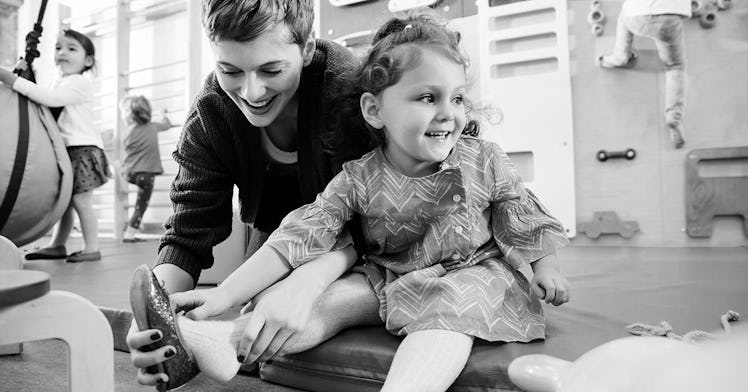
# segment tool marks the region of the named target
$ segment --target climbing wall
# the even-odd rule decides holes
[[[646,245],[746,245],[748,241],[744,235],[742,219],[734,216],[717,218],[710,238],[690,238],[685,231],[685,165],[689,151],[694,149],[743,146],[748,146],[748,11],[747,3],[732,1],[732,9],[716,12],[716,25],[710,29],[703,29],[695,19],[685,21],[688,85],[685,130],[686,146],[676,151],[671,145],[662,116],[664,93],[664,72],[653,43],[646,39],[636,39],[634,45],[640,55],[636,68],[628,70],[601,70],[593,61],[598,55],[609,53],[614,45],[616,21],[622,1],[603,0],[598,3],[606,16],[603,35],[594,37],[587,22],[591,1],[570,0],[568,5],[573,103],[577,222],[590,222],[596,211],[614,210],[622,221],[637,221],[641,230],[629,239],[616,235],[604,235],[594,241],[580,232],[573,241],[577,244]],[[700,170],[711,176],[748,176],[748,159],[714,161]],[[624,150],[632,147],[637,154],[634,160],[616,159],[601,162],[596,159],[597,150]]]

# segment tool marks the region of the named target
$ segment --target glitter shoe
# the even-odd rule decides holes
[[[186,383],[198,374],[199,370],[194,358],[181,342],[182,337],[177,324],[174,310],[169,301],[168,295],[147,265],[141,265],[135,271],[130,284],[130,304],[139,330],[154,329],[159,329],[164,337],[159,342],[143,347],[143,351],[148,351],[166,345],[172,345],[176,350],[176,354],[163,362],[146,369],[149,373],[164,373],[170,377],[168,381],[157,385],[158,391],[165,391],[177,388]]]

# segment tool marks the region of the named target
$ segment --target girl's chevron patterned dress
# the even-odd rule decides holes
[[[380,147],[353,162],[348,162],[315,201],[290,213],[265,243],[285,256],[293,266],[298,266],[348,242],[344,225],[355,214],[360,214],[369,252],[364,256],[365,264],[358,268],[366,274],[380,302],[380,315],[390,332],[399,335],[425,329],[441,329],[457,331],[489,341],[527,341],[544,337],[545,325],[540,300],[531,293],[529,282],[518,269],[553,252],[568,243],[563,227],[539,202],[532,192],[524,187],[507,155],[494,143],[463,135],[436,173],[420,178],[407,177],[390,165]]]

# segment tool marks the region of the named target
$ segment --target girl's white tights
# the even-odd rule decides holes
[[[208,377],[217,381],[226,382],[236,375],[241,364],[237,360],[237,348],[247,319],[243,318],[232,321],[195,321],[180,315],[177,319],[185,348],[193,354],[201,372]]]
[[[439,392],[446,391],[457,378],[465,366],[470,355],[473,342],[473,337],[458,332],[443,330],[422,330],[410,334],[405,337],[398,348],[381,392],[399,392],[403,391],[416,392]]]

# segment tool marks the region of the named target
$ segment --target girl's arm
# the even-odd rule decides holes
[[[232,273],[219,285],[219,289],[225,293],[233,306],[237,306],[246,302],[260,292],[284,277],[291,272],[292,268],[286,259],[270,247],[262,246],[254,254]]]
[[[169,119],[166,115],[167,112],[165,108],[162,112],[162,116],[163,118],[161,122],[157,123],[157,130],[158,132],[162,132],[171,129],[172,125],[172,124]]]
[[[13,84],[12,88],[19,93],[42,105],[50,107],[61,107],[73,104],[84,102],[90,97],[92,91],[90,81],[81,75],[71,75],[63,78],[54,88],[46,88],[23,78],[17,78]]]
[[[1,82],[11,88],[15,81],[18,77],[18,76],[13,73],[13,72],[3,68],[0,68],[0,82]]]

